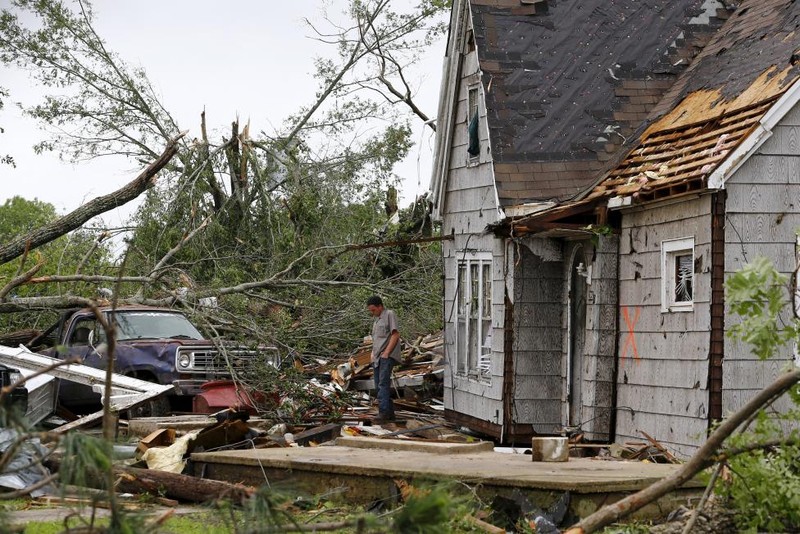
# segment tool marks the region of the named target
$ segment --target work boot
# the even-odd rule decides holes
[[[373,419],[373,423],[379,424],[383,424],[388,422],[395,421],[395,417],[394,413],[390,414],[379,413],[378,416]]]

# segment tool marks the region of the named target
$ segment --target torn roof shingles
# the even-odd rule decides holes
[[[644,120],[694,52],[723,21],[718,15],[728,16],[720,0],[549,0],[530,5],[511,0],[471,0],[476,43],[482,71],[494,163],[518,163],[520,173],[529,171],[523,165],[530,162],[554,161],[567,162],[567,169],[556,177],[549,175],[539,178],[530,172],[528,195],[515,191],[514,198],[503,196],[504,173],[496,173],[501,203],[506,206],[536,200],[566,200],[590,185],[597,173],[571,172],[570,162],[593,161],[592,169],[597,171],[605,167],[625,136],[630,134]]]
[[[800,75],[798,56],[800,49],[800,3],[793,0],[747,0],[672,87],[654,110],[655,119],[640,138],[639,143],[626,157],[587,197],[631,196],[635,201],[658,199],[705,187],[707,178],[747,136],[776,100]]]

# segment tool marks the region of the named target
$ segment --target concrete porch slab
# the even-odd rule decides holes
[[[456,454],[431,453],[420,450],[397,450],[399,440],[354,437],[340,440],[333,446],[275,448],[197,453],[191,455],[195,476],[259,486],[267,483],[274,487],[316,495],[338,491],[338,498],[351,504],[364,504],[378,500],[394,501],[399,498],[398,481],[416,484],[449,481],[456,481],[467,485],[481,497],[490,499],[495,495],[508,495],[517,490],[523,491],[534,504],[546,508],[566,490],[572,493],[570,512],[574,518],[584,517],[603,505],[620,499],[674,472],[679,465],[577,458],[561,463],[532,462],[530,455],[500,453],[489,450],[460,452]],[[703,483],[693,479],[681,489],[640,511],[636,517],[645,518],[662,516],[678,506],[699,497]],[[351,440],[369,440],[353,446]],[[383,448],[373,448],[375,441]]]

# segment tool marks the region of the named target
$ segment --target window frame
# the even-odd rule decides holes
[[[465,124],[467,135],[467,147],[469,147],[471,139],[470,137],[469,128],[474,116],[477,115],[477,139],[478,153],[473,155],[467,151],[467,165],[475,165],[480,163],[481,155],[480,130],[480,104],[481,96],[479,80],[467,81],[466,117]]]
[[[479,253],[465,254],[461,252],[456,269],[456,288],[454,306],[456,307],[455,342],[456,361],[455,366],[457,375],[486,380],[491,376],[492,341],[493,334],[492,315],[493,283],[493,258],[491,253]]]
[[[693,312],[696,290],[696,274],[694,270],[695,256],[695,240],[693,236],[661,241],[661,309],[662,313],[677,312]],[[691,297],[687,300],[676,300],[676,288],[678,280],[676,260],[680,257],[691,255]]]

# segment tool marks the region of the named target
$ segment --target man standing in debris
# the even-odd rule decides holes
[[[393,366],[401,361],[400,340],[396,315],[393,311],[385,308],[380,296],[371,296],[367,301],[367,308],[374,319],[372,331],[372,361],[374,368],[374,379],[377,392],[379,411],[378,417],[373,420],[377,423],[381,424],[395,419],[394,406],[391,397],[390,385]]]

